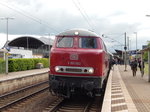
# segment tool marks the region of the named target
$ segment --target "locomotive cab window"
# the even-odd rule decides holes
[[[66,48],[71,47],[73,46],[73,38],[71,37],[59,37],[57,41],[56,46],[60,48],[63,48],[68,47]]]
[[[97,46],[96,42],[96,38],[89,38],[85,37],[87,38],[80,38],[79,41],[79,48],[96,48]]]

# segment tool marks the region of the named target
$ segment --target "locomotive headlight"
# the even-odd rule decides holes
[[[95,73],[94,72],[94,70],[95,69],[92,68],[88,69],[88,72],[91,74]]]
[[[79,35],[79,31],[78,33],[76,30],[75,35]]]
[[[57,72],[61,69],[57,66],[55,68],[56,73]]]

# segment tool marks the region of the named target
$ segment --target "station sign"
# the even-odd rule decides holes
[[[132,50],[134,51],[128,51],[129,54],[132,55],[136,54],[136,50]]]

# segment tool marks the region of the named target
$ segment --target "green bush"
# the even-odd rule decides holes
[[[42,63],[44,67],[45,68],[49,66],[49,64],[47,63],[49,63],[47,58],[32,58],[28,59],[9,59],[8,63],[9,67],[9,72],[21,71],[35,69],[36,68],[36,64],[38,63]]]
[[[9,72],[13,72],[17,71],[18,65],[15,59],[9,59],[8,62],[8,68]]]
[[[49,60],[46,58],[33,58],[34,64],[34,68],[36,68],[36,64],[38,63],[42,63],[44,67],[45,68],[49,66]]]
[[[2,59],[0,59],[0,73],[4,73],[5,71],[5,61]]]

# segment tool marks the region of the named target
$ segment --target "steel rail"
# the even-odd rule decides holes
[[[64,99],[60,99],[58,103],[53,107],[48,110],[48,112],[55,112],[63,105]]]
[[[64,108],[67,110],[66,111],[78,111],[80,108],[80,111],[85,112],[89,112],[90,109],[92,104],[93,104],[93,100],[95,99],[92,99],[85,104],[87,105],[83,105],[80,107],[76,106],[78,107],[74,107],[75,105],[77,104],[74,105],[75,104],[68,105],[70,106],[65,106],[65,105],[67,101],[64,99],[59,99],[61,100],[58,99],[54,101],[49,107],[44,110],[44,112],[54,112],[61,111],[65,111],[65,110],[58,110]],[[71,107],[72,109],[70,109]],[[73,105],[73,108],[72,107]],[[67,109],[68,107],[68,110]]]
[[[29,86],[23,87],[25,88],[18,89],[8,93],[1,95],[0,98],[1,99],[5,97],[7,97],[11,95],[15,94],[28,89],[41,85],[45,83],[48,83],[48,81],[44,81],[37,84],[34,84]]]
[[[40,93],[48,89],[49,87],[50,86],[46,87],[38,91],[31,94],[18,99],[12,102],[5,105],[1,107],[0,106],[0,111],[5,109],[11,106],[16,104],[17,103],[27,99]]]
[[[89,102],[84,109],[83,112],[88,112],[89,108],[90,107],[92,103],[90,102]]]

